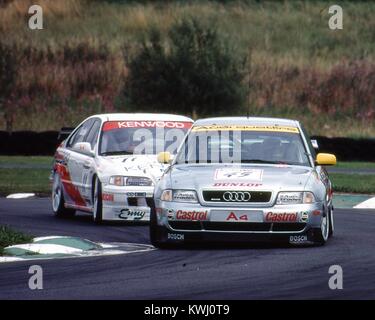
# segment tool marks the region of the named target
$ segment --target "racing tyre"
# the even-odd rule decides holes
[[[330,215],[329,210],[323,218],[322,216],[321,227],[319,228],[314,229],[314,243],[319,246],[320,246],[324,245],[327,241],[329,237],[330,223]]]
[[[159,248],[160,246],[160,244],[158,240],[157,241],[157,236],[158,230],[156,213],[155,208],[154,206],[151,207],[150,216],[150,228],[149,226],[150,241],[153,246]]]
[[[96,177],[95,182],[93,188],[94,188],[93,193],[93,201],[94,205],[93,210],[93,217],[94,221],[96,224],[100,224],[104,221],[102,216],[103,212],[102,201],[102,185],[99,179],[97,178]]]
[[[153,246],[157,248],[164,249],[166,249],[171,247],[171,245],[163,243],[161,243],[158,239],[159,225],[158,227],[157,222],[156,211],[154,205],[152,205],[150,213],[150,226],[149,230],[150,234],[150,241]]]
[[[52,197],[52,208],[55,216],[61,218],[70,218],[74,216],[75,215],[75,211],[76,210],[72,209],[65,208],[65,203],[61,181],[59,174],[55,172],[53,176]]]
[[[334,233],[334,222],[333,209],[332,207],[329,211],[329,237],[332,237]]]

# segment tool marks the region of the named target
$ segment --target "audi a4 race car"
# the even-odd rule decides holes
[[[172,154],[176,153],[187,132],[191,128],[193,121],[189,118],[182,116],[163,114],[105,114],[92,116],[83,121],[58,147],[55,156],[51,178],[52,182],[52,207],[55,215],[61,217],[73,216],[76,210],[91,212],[95,221],[99,223],[104,220],[123,220],[130,221],[149,220],[150,212],[150,202],[153,196],[154,186],[166,168],[167,164],[161,164],[157,159],[158,152],[166,149]]]
[[[154,206],[151,213],[150,236],[153,245],[161,247],[171,244],[180,244],[192,242],[200,243],[213,241],[224,242],[241,241],[250,243],[272,241],[294,244],[310,244],[323,245],[333,233],[334,229],[332,197],[332,186],[324,166],[336,164],[336,157],[330,154],[316,153],[317,144],[315,140],[311,141],[302,125],[298,121],[283,119],[234,117],[236,118],[213,118],[196,121],[180,148],[177,155],[156,186],[154,196]],[[160,161],[168,162],[170,157],[168,151],[160,154]]]

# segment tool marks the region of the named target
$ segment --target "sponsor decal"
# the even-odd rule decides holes
[[[184,240],[184,234],[173,233],[169,233],[167,234],[168,240]]]
[[[131,198],[140,197],[146,197],[146,193],[144,192],[128,192],[127,191],[126,196]]]
[[[102,196],[102,200],[105,201],[113,202],[114,200],[114,195],[112,194],[107,193],[103,193]]]
[[[304,222],[308,221],[309,215],[309,213],[307,212],[302,212],[301,215],[301,221]]]
[[[145,216],[146,212],[142,210],[131,209],[125,208],[127,209],[123,209],[120,211],[119,218],[127,220],[140,220]]]
[[[247,202],[251,200],[251,196],[250,192],[232,191],[228,191],[223,194],[223,200],[227,202]]]
[[[194,132],[207,131],[259,131],[274,132],[278,132],[299,133],[299,129],[295,127],[285,126],[281,126],[251,125],[210,125],[208,126],[197,126],[193,127],[192,131]]]
[[[178,210],[176,214],[176,219],[179,220],[197,220],[201,221],[209,219],[208,218],[208,211],[188,211]]]
[[[254,183],[236,182],[218,182],[213,184],[213,187],[258,187],[264,185],[261,183]]]
[[[278,213],[268,212],[265,218],[266,222],[296,222],[298,218],[298,214],[296,213]]]
[[[289,243],[294,244],[302,244],[307,242],[308,240],[306,235],[297,235],[295,236],[290,236],[289,239]]]
[[[179,129],[188,129],[192,127],[192,123],[188,122],[166,121],[147,121],[142,120],[138,121],[108,121],[104,123],[102,131],[106,131],[125,128],[158,128]]]
[[[215,172],[214,179],[217,180],[232,180],[262,181],[263,171],[262,169],[242,169],[224,168],[220,168],[222,169],[217,169]]]
[[[174,210],[172,209],[166,209],[167,213],[168,220],[169,219],[173,219],[174,217]]]
[[[246,214],[238,216],[233,212],[231,212],[226,219],[226,221],[233,221],[231,220],[238,221],[248,221],[248,216]]]

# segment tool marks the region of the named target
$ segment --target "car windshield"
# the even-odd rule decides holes
[[[254,163],[295,165],[310,166],[309,159],[298,128],[293,127],[269,126],[263,126],[235,125],[233,126],[206,126],[194,127],[184,142],[176,160],[177,164],[186,163]]]
[[[193,125],[189,122],[167,121],[141,121],[108,121],[103,124],[100,145],[99,154],[104,156],[109,155],[151,154],[156,154],[162,151],[168,151],[175,155],[177,150],[184,138],[188,129]]]

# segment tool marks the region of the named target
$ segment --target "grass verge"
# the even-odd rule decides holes
[[[353,161],[355,162],[338,162],[337,166],[336,167],[341,169],[375,169],[375,162],[357,162]]]
[[[17,164],[24,165],[44,165],[49,166],[53,158],[45,156],[32,157],[14,156],[0,156],[0,195],[5,196],[11,193],[24,192],[32,192],[44,196],[49,195],[51,190],[49,180],[50,168],[1,168],[1,165],[9,165],[16,166]],[[330,176],[336,192],[369,193],[375,193],[375,175],[346,174],[344,173],[331,173]],[[336,168],[351,169],[375,169],[375,163],[367,162],[339,162]]]
[[[3,254],[3,249],[8,246],[13,245],[31,242],[33,238],[32,236],[23,233],[18,231],[16,231],[9,227],[5,226],[0,226],[0,256],[4,255]]]
[[[23,165],[40,165],[51,166],[53,159],[52,157],[44,156],[0,156],[0,166],[3,165],[7,165],[11,164],[13,166],[17,166],[18,164]]]
[[[371,194],[375,193],[375,175],[368,175],[352,174],[330,173],[330,177],[333,184],[333,188],[335,192],[361,193],[367,193]]]
[[[26,192],[26,193],[30,192],[38,194],[45,195],[49,194],[50,192],[49,176],[51,171],[50,169],[0,169],[0,194],[5,196],[12,193],[16,193],[20,192],[22,193]]]

